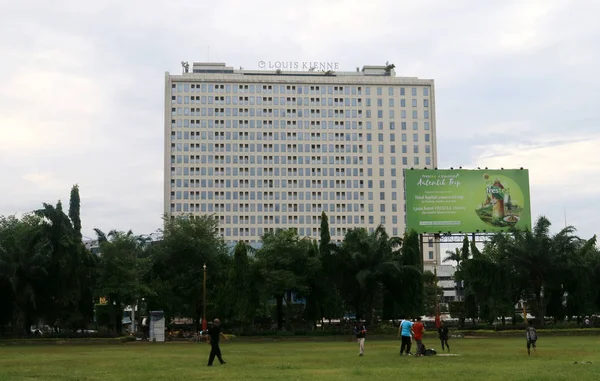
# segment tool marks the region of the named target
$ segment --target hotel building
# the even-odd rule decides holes
[[[402,171],[412,168],[437,167],[434,80],[411,77],[396,77],[393,67],[366,66],[353,72],[322,70],[318,66],[307,71],[287,71],[286,65],[278,64],[284,69],[254,70],[237,70],[222,63],[194,63],[191,69],[186,64],[182,74],[165,73],[165,155],[164,212],[172,216],[214,214],[219,222],[220,234],[230,243],[241,240],[256,244],[263,233],[281,228],[296,228],[299,235],[319,239],[321,212],[328,214],[332,241],[341,241],[349,228],[362,227],[372,230],[382,224],[391,236],[403,235],[405,227],[405,201]],[[425,242],[424,262],[439,261],[439,243]]]

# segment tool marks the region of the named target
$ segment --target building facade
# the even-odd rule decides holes
[[[181,75],[165,74],[165,171],[164,212],[172,216],[214,214],[219,222],[220,233],[229,242],[244,241],[255,244],[265,232],[283,228],[295,228],[300,236],[319,238],[322,211],[328,215],[332,241],[341,241],[348,229],[361,226],[373,231],[381,223],[392,236],[403,235],[405,227],[405,205],[403,171],[410,168],[437,167],[434,80],[395,76],[393,68],[384,66],[366,66],[356,72],[256,70],[236,70],[221,63],[194,63],[192,70],[185,69]],[[426,244],[424,261],[439,260],[439,244]]]

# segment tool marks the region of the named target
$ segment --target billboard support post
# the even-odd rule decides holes
[[[420,252],[421,255],[420,262],[421,271],[423,271],[424,267],[424,241],[423,234],[419,234]]]

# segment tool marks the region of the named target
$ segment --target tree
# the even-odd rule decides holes
[[[71,190],[69,210],[69,217],[71,221],[73,227],[74,233],[76,238],[80,241],[82,240],[80,212],[80,200],[79,189],[78,185],[74,185]]]
[[[107,298],[108,303],[116,310],[114,325],[115,331],[121,334],[123,310],[126,305],[135,305],[138,299],[146,293],[146,288],[141,282],[138,272],[138,260],[141,249],[140,242],[131,231],[126,233],[113,230],[107,234],[95,228],[100,245],[100,256],[99,260],[97,296]]]
[[[330,255],[331,251],[331,238],[329,229],[329,225],[328,218],[327,214],[323,211],[321,215],[320,230],[320,234],[319,249],[322,255],[322,256],[326,256]]]
[[[0,218],[0,283],[6,294],[3,295],[4,302],[10,304],[6,311],[11,313],[10,319],[15,335],[29,334],[29,326],[41,315],[40,308],[41,291],[44,283],[47,279],[48,273],[44,267],[47,261],[47,253],[40,241],[40,232],[39,219],[32,216],[26,216],[23,220],[19,220],[14,217]]]
[[[309,286],[310,292],[307,297],[307,303],[305,313],[306,320],[313,322],[313,328],[315,328],[318,320],[324,317],[334,317],[343,315],[343,310],[342,301],[339,288],[340,274],[335,255],[331,254],[335,247],[331,242],[328,218],[324,211],[321,215],[320,234],[320,239],[317,250],[314,245],[310,245],[308,253],[309,257],[316,257],[320,265],[314,276],[311,277]]]
[[[412,249],[405,249],[402,240],[396,237],[390,238],[383,227],[381,225],[370,234],[365,228],[352,229],[347,232],[341,245],[337,250],[338,270],[344,274],[342,281],[342,294],[347,303],[353,307],[358,319],[364,319],[372,323],[376,317],[374,311],[375,307],[383,305],[385,292],[406,313],[422,309],[422,304],[415,307],[415,303],[422,303],[422,295],[410,295],[414,292],[422,293],[422,280],[419,262],[418,239],[416,257]]]
[[[285,230],[279,229],[273,233],[269,232],[262,236],[262,247],[256,252],[257,263],[263,286],[266,292],[274,298],[276,303],[276,318],[278,329],[282,329],[285,315],[286,326],[291,329],[292,317],[291,293],[306,296],[309,290],[308,286],[309,280],[319,270],[319,263],[317,258],[308,255],[311,243],[309,239],[300,239],[294,230]],[[287,308],[284,313],[284,301]]]
[[[501,249],[516,271],[515,276],[525,281],[524,296],[533,313],[542,325],[543,324],[550,293],[560,287],[560,282],[564,279],[565,269],[568,273],[568,258],[576,253],[581,240],[573,235],[574,227],[566,227],[553,236],[549,231],[551,223],[543,216],[538,218],[532,231],[515,229],[511,231],[512,238],[504,241]]]
[[[236,245],[234,249],[234,254],[228,272],[226,291],[226,296],[228,300],[228,306],[234,319],[241,323],[241,330],[243,331],[245,325],[252,323],[260,300],[256,285],[253,264],[250,260],[248,254],[254,252],[254,249],[245,243],[240,241]]]
[[[412,230],[405,234],[401,254],[401,265],[410,269],[418,269],[418,271],[409,271],[401,280],[403,291],[401,302],[401,309],[405,315],[416,316],[423,314],[424,302],[424,293],[423,265],[419,236],[416,231]]]
[[[62,204],[59,200],[56,206],[44,203],[42,209],[34,211],[35,215],[41,219],[40,225],[44,236],[43,240],[50,253],[45,268],[49,275],[43,289],[42,308],[45,312],[44,316],[49,324],[72,328],[84,328],[93,315],[93,304],[91,298],[95,260],[91,253],[84,246],[69,217],[63,211]],[[74,199],[69,203],[73,205],[72,215],[76,218],[78,192],[74,192]]]
[[[213,216],[192,217],[184,216],[173,218],[165,217],[165,224],[163,232],[163,240],[156,244],[153,250],[153,260],[151,282],[155,288],[155,294],[148,297],[148,308],[164,310],[166,318],[177,316],[193,317],[196,325],[196,329],[199,330],[203,307],[203,293],[204,263],[207,267],[207,316],[217,311],[215,302],[219,301],[219,292],[225,288],[227,276],[228,250],[223,239],[218,233],[218,224]]]

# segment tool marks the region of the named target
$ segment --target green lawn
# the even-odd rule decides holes
[[[538,352],[530,357],[526,356],[525,339],[507,338],[481,339],[451,339],[450,344],[457,357],[399,357],[399,341],[366,341],[366,357],[358,357],[358,345],[354,342],[335,341],[325,342],[237,342],[233,340],[222,344],[223,355],[228,364],[221,366],[217,360],[211,369],[206,366],[209,348],[208,344],[176,343],[131,343],[123,345],[96,345],[0,346],[0,380],[167,380],[171,381],[182,380],[371,380],[377,381],[406,379],[415,380],[504,380],[594,380],[600,373],[600,336],[586,337],[540,337]],[[426,344],[439,350],[439,342],[429,339]],[[573,361],[593,361],[594,364],[575,365]]]

